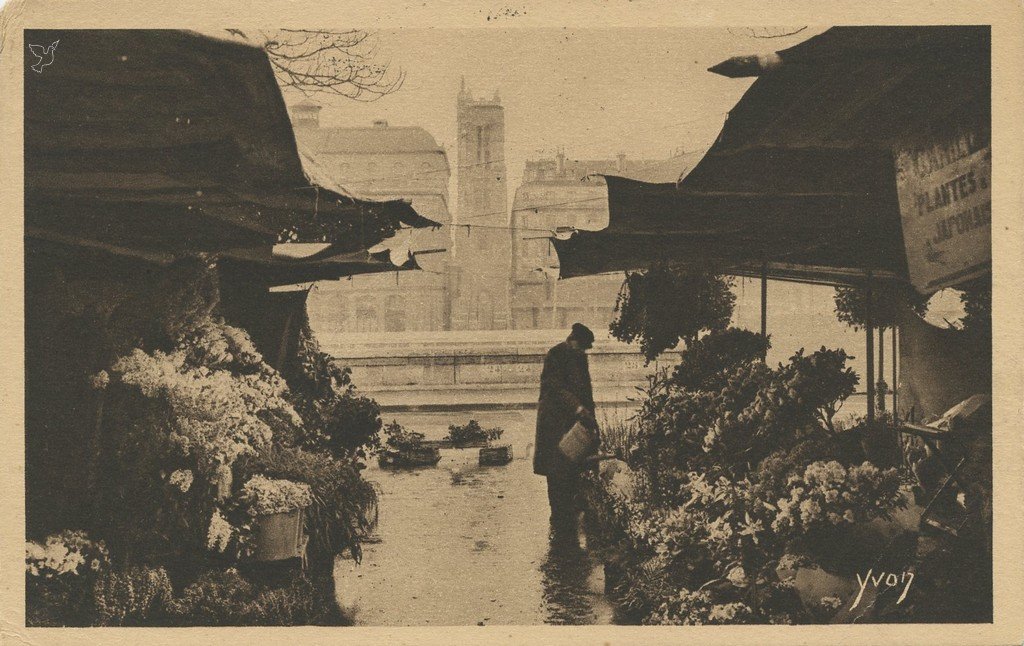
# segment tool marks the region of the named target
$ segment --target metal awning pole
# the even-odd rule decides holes
[[[872,289],[872,274],[868,270],[866,285],[866,302],[865,306],[866,322],[866,339],[867,403],[867,421],[870,426],[875,421],[875,386],[874,363],[874,331],[872,305],[873,296]]]
[[[761,307],[761,327],[760,331],[763,338],[767,338],[767,284],[768,278],[767,261],[762,262],[761,277],[761,299],[760,303]],[[766,361],[767,357],[767,348],[762,359]]]
[[[892,405],[893,419],[897,421],[897,404],[898,374],[897,370],[898,352],[898,343],[897,338],[898,330],[898,326],[894,324],[891,331],[892,343],[892,356],[891,360],[892,366]]]

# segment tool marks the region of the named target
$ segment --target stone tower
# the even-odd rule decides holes
[[[448,292],[451,304],[452,328],[456,330],[502,330],[510,327],[510,301],[511,239],[507,198],[506,164],[504,158],[504,111],[496,91],[492,99],[475,99],[463,80],[457,100],[458,149],[457,160],[458,168],[456,225],[473,225],[452,227],[451,263],[448,269]]]
[[[457,110],[458,140],[458,196],[457,223],[508,226],[506,165],[504,159],[504,140],[505,136],[504,111],[497,90],[492,99],[474,99],[463,78],[458,97]]]

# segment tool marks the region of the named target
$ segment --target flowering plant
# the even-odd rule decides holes
[[[313,503],[312,493],[309,485],[282,479],[270,479],[257,474],[248,480],[238,495],[238,502],[241,507],[247,510],[251,516],[258,516],[284,513],[308,507]]]
[[[232,539],[236,537],[237,531],[223,515],[219,509],[215,509],[212,513],[207,533],[207,548],[218,553],[225,553],[231,543]]]
[[[889,517],[893,509],[905,506],[906,502],[898,472],[894,469],[881,470],[867,461],[858,466],[846,467],[835,461],[819,461],[808,465],[802,474],[794,475],[788,479],[789,495],[777,500],[777,514],[771,524],[773,531],[784,535],[803,534],[823,527],[849,525]]]
[[[209,473],[219,460],[229,465],[241,455],[251,454],[269,444],[273,432],[266,420],[267,412],[293,425],[301,425],[302,420],[285,398],[288,388],[279,374],[264,363],[244,332],[226,325],[207,322],[199,328],[198,336],[185,338],[173,352],[167,353],[157,350],[150,355],[138,348],[114,362],[111,369],[124,385],[136,388],[143,396],[166,402],[171,416],[168,440],[178,458],[192,458],[203,473]]]
[[[100,370],[100,371],[90,376],[88,380],[90,387],[95,390],[103,390],[109,385],[110,379],[109,373],[104,370]]]
[[[714,625],[751,623],[753,612],[749,606],[741,602],[715,603],[710,593],[705,591],[692,592],[684,588],[676,595],[665,600],[660,607],[645,619],[644,624],[673,625]]]
[[[194,479],[192,470],[187,469],[177,469],[168,476],[168,484],[182,493],[187,493],[190,489]]]
[[[74,530],[66,530],[58,534],[49,536],[41,543],[30,541],[26,543],[26,572],[34,577],[51,578],[66,575],[78,575],[89,571],[94,572],[99,571],[109,565],[109,555],[103,541],[95,542],[90,540],[85,532]]]

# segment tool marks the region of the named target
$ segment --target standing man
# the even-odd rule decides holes
[[[577,543],[577,514],[575,498],[580,467],[571,463],[559,450],[558,443],[578,420],[591,429],[596,429],[592,388],[586,352],[593,345],[594,335],[590,328],[575,322],[567,339],[550,349],[545,358],[541,381],[537,418],[534,463],[534,473],[546,476],[551,517],[552,537],[559,542]]]

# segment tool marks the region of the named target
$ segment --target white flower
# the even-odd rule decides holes
[[[729,571],[726,577],[733,585],[741,587],[747,585],[747,577],[744,568],[741,566],[736,566]]]
[[[219,510],[215,510],[211,518],[207,539],[207,547],[212,550],[222,553],[226,550],[230,542],[234,530],[230,524],[221,514]]]
[[[307,507],[312,504],[312,493],[309,485],[282,479],[270,479],[260,475],[256,475],[245,484],[239,495],[239,499],[248,505],[250,512],[257,516],[288,512]]]
[[[741,528],[738,534],[742,536],[745,535],[750,536],[756,545],[758,542],[757,533],[765,530],[760,520],[752,520],[748,513],[745,512],[745,521],[741,524]]]
[[[101,370],[97,373],[90,376],[89,381],[90,387],[96,390],[100,390],[104,389],[109,385],[110,377],[106,370]]]
[[[188,469],[178,469],[171,473],[168,479],[169,484],[177,488],[183,493],[187,493],[191,487],[193,480],[193,472]]]

